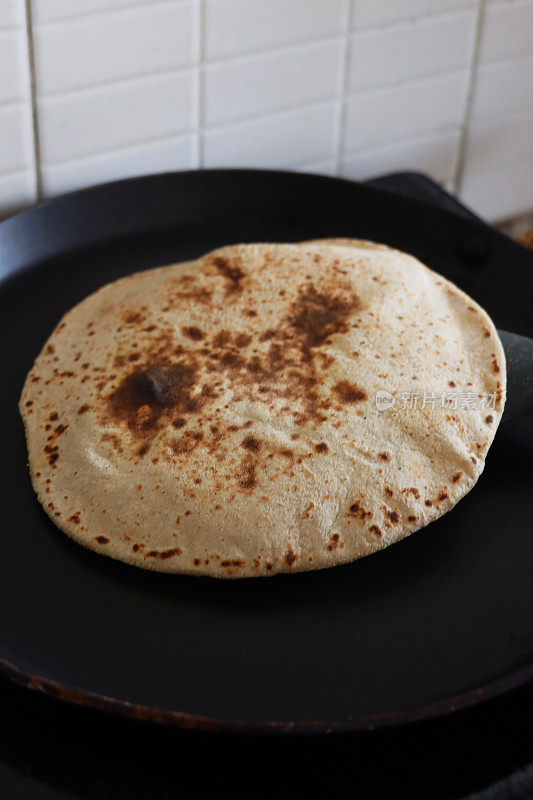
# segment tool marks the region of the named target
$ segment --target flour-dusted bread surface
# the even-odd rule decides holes
[[[67,313],[43,348],[27,378],[19,405],[26,428],[32,482],[44,509],[60,529],[85,547],[145,569],[222,577],[261,576],[327,567],[357,559],[394,543],[449,511],[476,483],[502,414],[505,397],[505,361],[501,344],[489,316],[463,292],[412,257],[381,245],[349,239],[299,244],[249,244],[221,248],[196,261],[131,275],[102,288]],[[450,401],[421,402],[422,393],[450,394]],[[393,399],[385,410],[375,400],[378,392]]]

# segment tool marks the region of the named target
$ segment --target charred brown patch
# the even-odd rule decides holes
[[[129,325],[139,324],[145,321],[145,317],[141,312],[137,311],[131,311],[125,313],[123,317],[123,322]]]
[[[95,540],[98,544],[102,545],[106,545],[109,543],[109,539],[103,535],[95,536]]]
[[[215,335],[212,340],[213,347],[219,349],[225,347],[230,343],[232,339],[232,335],[230,331],[226,330],[222,330]]]
[[[201,329],[195,326],[186,326],[182,328],[182,333],[187,337],[194,341],[200,341],[204,339],[205,335]]]
[[[203,433],[200,431],[187,431],[181,438],[174,440],[170,443],[170,448],[175,455],[192,452],[203,438]]]
[[[330,538],[329,542],[327,546],[327,550],[331,552],[335,550],[336,550],[339,545],[340,540],[340,536],[339,533],[333,533],[330,537]]]
[[[412,494],[417,500],[420,499],[420,491],[415,487],[408,487],[401,490],[403,494]]]
[[[233,351],[227,351],[222,355],[220,362],[223,367],[236,369],[237,370],[245,366],[245,361],[241,355],[237,352]]]
[[[256,467],[255,463],[250,456],[243,458],[237,478],[239,487],[246,491],[250,491],[254,489],[257,483],[256,471]]]
[[[452,482],[457,483],[455,482],[459,481],[463,474],[463,472],[461,471],[459,471],[452,476]]]
[[[231,262],[226,258],[217,256],[212,259],[212,264],[217,270],[226,280],[226,295],[234,294],[240,290],[242,282],[244,278],[244,274],[241,268],[236,264]]]
[[[448,495],[447,493],[443,491],[438,496],[437,500],[440,502],[444,501],[444,500],[448,499]]]
[[[391,461],[391,455],[387,452],[386,451],[379,453],[378,456],[382,461],[389,462]]]
[[[252,339],[251,335],[246,333],[239,333],[235,338],[235,343],[237,347],[241,348],[245,348],[251,343]]]
[[[353,517],[362,521],[369,519],[373,516],[372,512],[368,511],[364,509],[360,502],[355,502],[350,505],[348,510],[348,514]]]
[[[414,515],[410,515],[409,517],[408,515],[408,521],[411,522],[416,522],[418,518]]]
[[[80,406],[78,410],[78,415],[81,415],[85,413],[90,410],[90,406],[88,404],[84,404]]]
[[[44,451],[47,456],[49,466],[54,467],[55,463],[59,458],[59,447],[56,445],[47,444],[44,448]]]
[[[350,384],[347,380],[342,380],[334,385],[333,389],[339,400],[345,404],[355,404],[363,401],[367,399],[366,393],[354,384]]]
[[[493,417],[492,415],[488,415],[485,419],[485,421],[487,424],[491,424],[493,421]]]
[[[117,423],[125,423],[131,432],[138,435],[146,435],[157,430],[162,416],[170,410],[185,413],[197,412],[202,403],[202,396],[193,394],[196,385],[197,373],[194,365],[182,362],[175,364],[156,364],[150,367],[139,367],[125,377],[119,385],[106,399],[107,410],[110,420]]]
[[[286,553],[285,552],[284,559],[284,563],[289,566],[292,566],[293,564],[297,559],[297,557],[293,551],[290,547]]]
[[[248,450],[252,452],[258,452],[260,449],[260,443],[258,439],[252,436],[247,436],[241,441],[241,446]]]
[[[80,512],[76,512],[76,513],[70,516],[67,521],[77,525],[80,524],[81,520]]]
[[[376,525],[372,525],[369,530],[371,530],[369,531],[377,536],[382,536],[382,532],[380,528]]]
[[[399,516],[397,512],[395,511],[388,511],[387,510],[386,515],[388,519],[391,523],[396,524],[399,522]]]
[[[430,507],[434,504],[433,503],[430,499],[426,499],[425,501],[425,505],[428,507]]]
[[[318,453],[328,453],[329,449],[328,445],[324,442],[320,442],[315,445],[315,451]]]
[[[179,556],[182,552],[180,548],[172,548],[161,551],[155,550],[148,551],[145,555],[145,558],[156,558],[162,560],[166,560],[175,556]]]
[[[325,343],[328,338],[337,333],[347,332],[348,328],[347,322],[349,318],[360,306],[359,298],[352,293],[345,296],[316,291],[313,286],[309,286],[301,292],[299,297],[292,305],[291,313],[288,320],[290,326],[294,332],[303,341],[304,351],[308,351]]]
[[[231,560],[225,560],[220,562],[221,567],[240,567],[244,566],[244,561],[240,559],[233,559]]]

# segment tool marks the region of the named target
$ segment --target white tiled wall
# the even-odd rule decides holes
[[[488,0],[483,20],[476,79],[473,89],[471,112],[465,155],[465,169],[462,184],[462,194],[466,202],[490,218],[514,215],[533,207],[533,0]]]
[[[0,0],[0,212],[6,213],[13,209],[35,201],[36,197],[36,173],[32,124],[32,114],[27,42],[26,22],[23,3],[18,0]]]
[[[478,212],[493,220],[533,207],[533,0],[0,0],[0,214],[43,197],[122,177],[159,171],[217,166],[247,166],[293,168],[361,179],[394,170],[418,168],[456,192]]]

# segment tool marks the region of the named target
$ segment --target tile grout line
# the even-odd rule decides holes
[[[334,174],[338,175],[340,170],[341,155],[344,139],[345,107],[346,106],[345,99],[347,80],[349,52],[351,37],[352,7],[352,0],[347,0],[347,4],[344,13],[344,30],[342,50],[342,56],[338,81],[338,96],[336,113],[335,128],[334,157]]]
[[[452,184],[454,194],[460,196],[463,182],[466,163],[466,155],[473,104],[473,100],[479,64],[479,59],[486,7],[486,0],[478,0],[477,7],[477,16],[473,40],[469,70],[468,85],[457,151],[455,169]]]
[[[163,7],[171,6],[177,2],[186,3],[192,0],[137,0],[133,2],[125,0],[124,4],[119,5],[97,10],[80,11],[73,14],[69,14],[42,20],[36,24],[40,27],[47,27],[58,26],[75,22],[89,18],[99,17],[130,12],[134,14],[136,10],[141,10],[150,8],[154,6]]]
[[[126,151],[132,151],[151,146],[173,142],[180,139],[186,139],[198,133],[195,127],[181,130],[155,138],[151,137],[126,144],[117,145],[105,150],[100,149],[60,160],[55,160],[48,162],[51,168],[87,162],[96,159],[101,156],[107,156]],[[349,157],[386,148],[391,145],[402,145],[412,141],[416,142],[432,135],[453,132],[459,129],[459,125],[448,124],[429,129],[419,130],[416,134],[404,136],[390,140],[381,140],[377,143],[370,146],[361,146],[347,150],[345,155]],[[226,126],[219,128],[203,128],[198,132],[202,134],[218,130],[225,130]],[[329,159],[325,156],[321,158],[311,160],[313,161],[324,161]],[[307,161],[294,163],[309,163]]]
[[[32,18],[31,0],[24,0],[25,12],[26,41],[29,78],[31,113],[33,140],[33,152],[35,175],[36,196],[39,203],[43,198],[43,187],[38,114],[37,103],[36,76]]]
[[[205,51],[205,0],[198,0],[198,66],[197,95],[196,99],[197,109],[196,129],[197,168],[202,168],[204,161],[203,129],[204,127],[204,98],[205,80],[204,73]]]
[[[46,104],[52,102],[72,98],[86,94],[105,92],[111,90],[152,81],[156,81],[161,78],[184,77],[194,74],[198,67],[198,62],[195,58],[190,64],[181,67],[165,69],[114,79],[104,82],[78,86],[54,92],[41,93],[41,101]],[[465,65],[438,71],[426,72],[395,81],[366,86],[362,86],[349,94],[345,92],[345,99],[350,100],[362,95],[369,95],[411,85],[418,84],[441,78],[468,72],[469,68]],[[319,102],[319,100],[311,101],[307,100],[290,106],[295,108]],[[258,112],[255,116],[264,116],[286,110],[289,106],[277,111]],[[339,98],[339,86],[336,92],[330,96],[332,100]],[[211,66],[202,61],[202,73]],[[253,117],[239,117],[239,119],[250,119]]]

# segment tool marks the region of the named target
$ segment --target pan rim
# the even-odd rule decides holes
[[[292,734],[319,735],[324,733],[369,731],[379,728],[394,728],[407,724],[444,716],[489,700],[521,686],[533,680],[533,662],[509,672],[504,676],[431,704],[334,721],[324,719],[291,721],[273,720],[261,722],[248,722],[237,719],[204,716],[147,705],[137,704],[67,684],[21,669],[0,655],[0,672],[21,685],[62,701],[131,718],[192,730],[253,735],[269,735]],[[215,169],[174,171],[127,178],[80,189],[34,205],[30,208],[10,216],[0,222],[0,233],[4,226],[46,207],[58,205],[74,198],[82,198],[115,187],[157,179],[198,175],[253,176],[312,178],[343,186],[364,186],[377,194],[395,194],[389,191],[340,177],[280,170],[237,168],[213,168]],[[481,219],[467,220],[467,228],[475,225],[481,230],[486,229],[494,233],[492,228]],[[436,213],[457,218],[458,214],[434,205]],[[421,200],[401,197],[409,205],[429,205]],[[18,273],[16,269],[0,279],[0,285]],[[520,244],[512,242],[521,251],[527,251]],[[510,242],[504,234],[495,233]],[[32,269],[35,264],[28,264],[26,269]]]
[[[125,718],[204,733],[221,733],[238,735],[273,736],[299,735],[316,736],[327,734],[360,733],[373,731],[377,729],[395,729],[406,725],[448,716],[489,701],[521,687],[533,680],[533,662],[505,676],[436,702],[392,711],[358,716],[344,721],[321,719],[314,719],[294,721],[272,720],[261,722],[248,722],[240,719],[208,716],[131,702],[61,683],[21,669],[0,656],[0,673],[16,683],[58,701]]]

